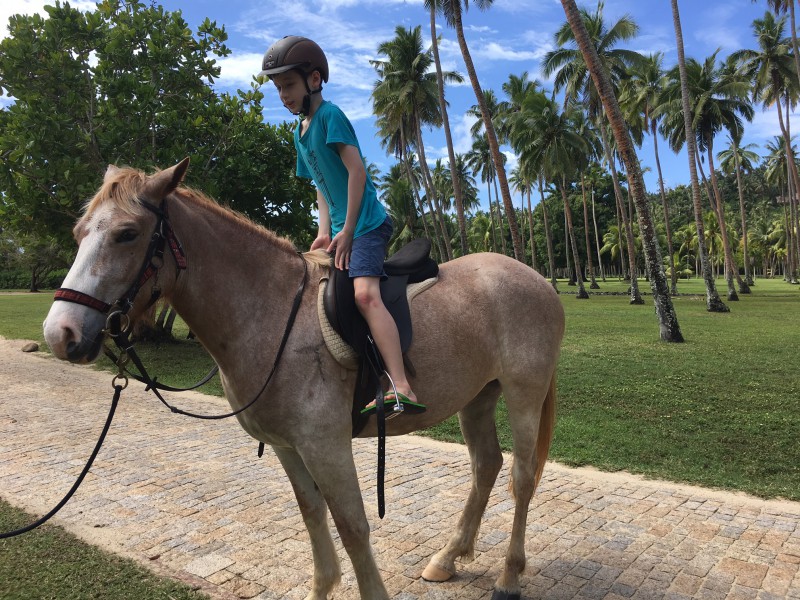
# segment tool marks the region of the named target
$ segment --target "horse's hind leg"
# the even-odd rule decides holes
[[[529,381],[519,384],[503,384],[503,391],[509,413],[509,419],[514,445],[510,487],[515,500],[515,511],[510,542],[502,572],[496,581],[492,600],[519,600],[521,595],[519,577],[525,567],[526,560],[524,547],[529,505],[541,475],[551,442],[555,407],[555,375],[546,386],[535,386]]]
[[[470,492],[455,532],[445,547],[433,556],[422,574],[423,578],[429,581],[444,581],[456,574],[455,561],[458,557],[473,557],[476,538],[484,511],[497,476],[502,466],[503,460],[497,437],[495,422],[495,410],[500,391],[499,384],[495,381],[487,385],[459,414],[460,426],[470,454],[472,469],[472,479]]]
[[[314,570],[312,589],[306,600],[326,600],[340,581],[341,575],[339,559],[329,529],[327,515],[327,505],[301,458],[294,450],[286,448],[273,448],[290,480],[311,541]]]

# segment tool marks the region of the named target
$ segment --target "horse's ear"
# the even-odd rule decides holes
[[[183,179],[188,168],[190,159],[187,157],[174,166],[159,172],[148,179],[146,186],[147,195],[152,199],[160,202],[163,198],[176,189]]]
[[[104,177],[104,181],[108,181],[116,175],[120,170],[116,165],[109,164],[106,170]]]

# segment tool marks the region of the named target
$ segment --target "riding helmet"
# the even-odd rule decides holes
[[[310,39],[299,36],[286,36],[276,42],[268,49],[263,58],[261,76],[268,76],[276,75],[294,69],[302,71],[305,75],[309,75],[315,70],[319,71],[323,81],[327,83],[329,74],[327,58],[320,46]]]

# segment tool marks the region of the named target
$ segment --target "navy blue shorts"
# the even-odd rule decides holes
[[[349,268],[349,277],[352,278],[368,276],[386,278],[383,268],[383,264],[386,257],[387,249],[393,230],[391,218],[387,216],[386,220],[377,228],[354,239],[352,244]]]

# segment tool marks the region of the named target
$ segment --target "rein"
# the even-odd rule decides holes
[[[164,245],[168,242],[179,272],[187,267],[186,258],[167,218],[166,212],[142,202],[142,204],[157,215],[158,219],[145,259],[136,280],[122,297],[111,305],[82,292],[61,287],[55,292],[54,300],[67,301],[87,306],[107,315],[105,332],[113,339],[120,350],[118,358],[106,348],[106,352],[118,367],[119,371],[112,381],[114,392],[111,406],[102,431],[94,448],[84,467],[73,485],[58,504],[45,515],[25,527],[7,532],[0,532],[0,539],[6,539],[26,533],[42,525],[55,515],[75,493],[88,473],[104,442],[114,417],[122,392],[128,385],[126,365],[131,360],[139,371],[141,376],[129,373],[133,377],[146,385],[145,391],[152,391],[156,396],[171,412],[205,420],[216,420],[228,418],[239,414],[252,406],[263,394],[277,369],[301,304],[307,278],[308,264],[302,257],[304,269],[302,279],[296,292],[287,322],[272,368],[263,385],[250,402],[235,411],[219,415],[201,415],[182,410],[167,403],[158,390],[173,391],[186,391],[204,385],[218,371],[217,366],[200,382],[189,388],[175,388],[156,383],[156,377],[150,377],[128,337],[131,322],[127,313],[131,310],[136,296],[146,281],[155,275],[163,264]],[[155,284],[147,308],[160,297],[160,288]],[[259,442],[259,457],[263,454],[264,443]]]

